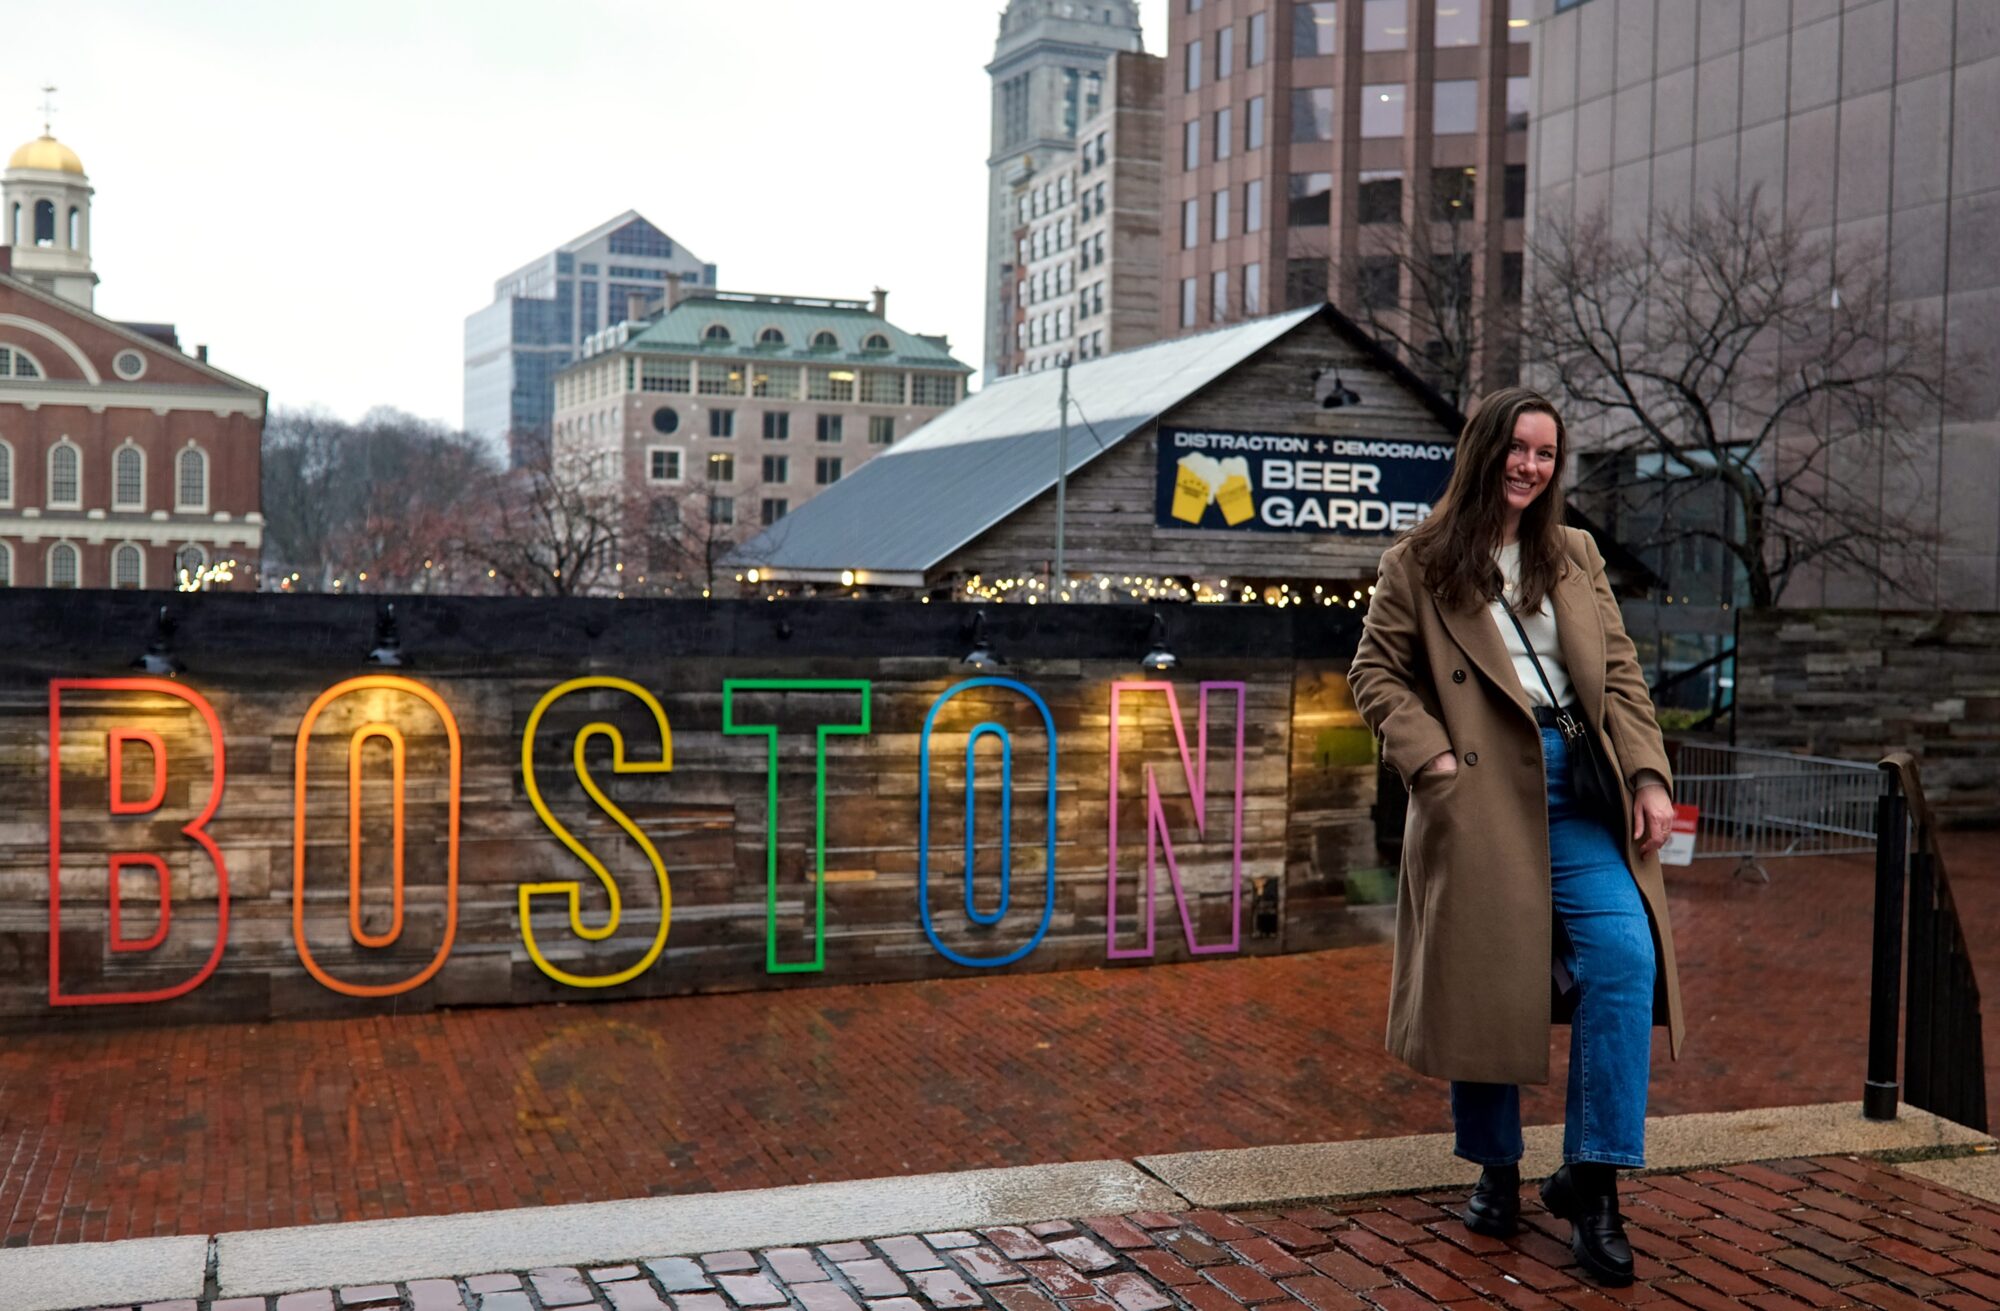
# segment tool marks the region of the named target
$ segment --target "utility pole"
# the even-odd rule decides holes
[[[1058,439],[1058,479],[1056,487],[1056,527],[1054,569],[1055,577],[1051,600],[1059,599],[1066,588],[1065,544],[1065,521],[1070,357],[1066,353],[1060,361],[1061,377],[1060,408]]]

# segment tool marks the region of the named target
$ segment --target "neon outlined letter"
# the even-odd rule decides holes
[[[918,900],[922,925],[934,948],[953,962],[970,967],[991,968],[1011,964],[1034,950],[1048,933],[1056,899],[1056,833],[1058,786],[1058,757],[1056,729],[1051,711],[1041,697],[1026,685],[1008,678],[980,677],[963,681],[942,694],[927,713],[920,744],[920,810],[918,843]],[[945,945],[936,931],[929,900],[930,766],[932,732],[938,715],[954,697],[970,690],[986,686],[1008,688],[1029,699],[1041,716],[1048,740],[1046,893],[1040,922],[1031,939],[1013,951],[997,957],[970,957]],[[1012,774],[1011,740],[1004,726],[988,721],[976,725],[968,737],[967,758],[965,902],[969,917],[976,923],[990,927],[1002,921],[1011,905],[1011,830]],[[974,906],[973,883],[974,778],[977,742],[988,734],[999,737],[1003,754],[1001,811],[1003,816],[1001,890],[995,911],[980,913]]]
[[[293,928],[300,960],[312,977],[332,991],[357,998],[380,998],[408,992],[430,980],[440,970],[451,952],[457,925],[462,750],[457,724],[448,706],[434,691],[410,679],[395,675],[365,675],[343,681],[325,690],[312,702],[298,730],[295,746]],[[305,919],[308,757],[313,731],[326,707],[346,696],[372,690],[401,693],[419,698],[435,713],[444,729],[449,749],[446,918],[439,948],[427,966],[409,979],[387,984],[362,984],[337,979],[316,962],[307,939]],[[402,934],[404,889],[404,739],[398,727],[387,722],[371,721],[356,727],[348,743],[349,829],[349,932],[361,946],[379,949],[393,944]],[[391,745],[393,780],[392,922],[388,931],[378,935],[366,933],[361,926],[361,767],[363,746],[372,738],[386,739]]]
[[[767,974],[822,972],[825,967],[825,853],[828,738],[832,735],[864,735],[871,732],[872,682],[866,680],[806,679],[732,679],[724,682],[723,717],[725,735],[758,734],[767,739],[766,879],[767,883]],[[813,940],[814,954],[810,961],[780,962],[777,957],[778,802],[778,727],[736,721],[733,702],[738,691],[799,692],[860,692],[860,722],[852,724],[816,724],[816,738],[814,879],[815,899]]]
[[[656,848],[625,812],[605,795],[590,775],[584,756],[589,740],[602,735],[611,741],[614,774],[668,773],[672,770],[672,735],[666,714],[653,694],[627,679],[600,676],[571,679],[550,690],[538,701],[524,729],[521,747],[521,766],[526,792],[538,817],[598,880],[609,902],[609,914],[601,926],[586,925],[581,916],[581,884],[574,880],[524,884],[518,889],[522,939],[531,958],[544,974],[565,985],[581,988],[605,988],[631,981],[655,964],[667,942],[671,920],[671,884],[665,865]],[[543,797],[535,776],[534,747],[539,725],[548,709],[568,694],[594,689],[621,691],[638,699],[650,714],[659,734],[661,755],[659,761],[627,761],[623,736],[617,727],[603,721],[587,724],[575,737],[571,754],[575,772],[587,796],[642,848],[654,872],[661,899],[661,920],[648,950],[635,965],[608,975],[581,975],[567,971],[548,960],[534,936],[531,918],[532,900],[539,895],[566,897],[571,931],[589,943],[608,939],[618,930],[622,917],[622,899],[618,886],[602,862],[553,815]]]
[[[1155,955],[1155,889],[1157,858],[1162,851],[1190,954],[1230,954],[1241,949],[1243,790],[1247,685],[1242,682],[1200,682],[1197,748],[1191,761],[1174,685],[1164,681],[1113,682],[1110,692],[1108,790],[1109,823],[1106,950],[1107,959],[1144,959]],[[1126,693],[1165,692],[1183,774],[1192,798],[1197,834],[1207,835],[1209,696],[1214,691],[1234,692],[1236,703],[1235,746],[1233,765],[1233,825],[1231,861],[1231,933],[1227,942],[1198,945],[1152,765],[1145,765],[1147,861],[1141,897],[1145,937],[1143,948],[1120,948],[1117,943],[1119,863],[1119,739],[1121,700]]]
[[[49,1002],[53,1006],[131,1004],[165,1001],[191,992],[214,973],[226,948],[229,910],[229,883],[226,863],[206,828],[220,804],[226,776],[223,733],[213,706],[199,693],[171,681],[147,678],[50,680],[49,850],[50,872]],[[189,978],[166,988],[93,994],[64,994],[61,985],[61,937],[62,697],[65,691],[152,693],[183,701],[201,717],[207,729],[214,763],[212,788],[202,811],[180,831],[207,855],[217,875],[216,940],[204,964]],[[115,952],[146,952],[164,943],[170,920],[170,880],[164,859],[153,853],[113,852],[109,873],[110,949]],[[156,733],[118,727],[108,734],[110,812],[121,816],[151,813],[165,801],[166,759],[164,740]],[[159,882],[159,922],[154,932],[143,940],[123,937],[121,885],[123,870],[136,864],[151,868]],[[152,750],[155,782],[145,802],[128,801],[123,791],[123,751],[129,742],[142,742]]]

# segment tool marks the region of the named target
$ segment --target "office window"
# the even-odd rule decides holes
[[[850,402],[855,398],[855,374],[851,370],[815,368],[808,370],[808,400]]]
[[[735,411],[731,409],[721,409],[711,408],[709,412],[709,436],[717,438],[730,438],[735,436]]]
[[[711,523],[719,526],[735,524],[735,505],[734,498],[729,496],[710,496],[709,501],[709,518]]]
[[[1185,50],[1185,90],[1191,92],[1199,89],[1202,84],[1203,43],[1199,38],[1187,43]]]
[[[1408,44],[1408,25],[1407,0],[1363,0],[1363,51],[1405,49]]]
[[[844,416],[837,414],[820,414],[816,416],[815,435],[816,442],[830,443],[842,441],[844,434]]]
[[[1291,139],[1294,143],[1333,140],[1334,131],[1334,93],[1332,87],[1294,89],[1291,93],[1292,126]]]
[[[778,399],[798,399],[800,394],[800,370],[795,366],[778,363],[760,363],[752,366],[752,395],[759,398]]]
[[[1211,275],[1211,317],[1214,322],[1220,323],[1226,320],[1228,301],[1228,273],[1226,269],[1217,269]]]
[[[1325,172],[1291,174],[1289,180],[1288,224],[1293,227],[1327,226],[1330,221],[1330,198],[1332,174]]]
[[[1293,54],[1295,58],[1331,55],[1337,53],[1338,7],[1334,0],[1311,0],[1293,5]]]
[[[1510,219],[1525,218],[1527,170],[1524,164],[1505,165],[1503,176],[1503,217]]]
[[[1435,0],[1435,21],[1434,44],[1437,48],[1478,45],[1480,41],[1481,0]]]
[[[1265,98],[1261,96],[1250,97],[1246,104],[1246,118],[1245,147],[1246,151],[1252,151],[1262,148],[1265,143]]]
[[[1191,198],[1183,202],[1182,225],[1182,237],[1183,249],[1194,249],[1199,243],[1199,202],[1195,199]]]
[[[1266,15],[1261,11],[1251,15],[1248,21],[1248,33],[1246,66],[1255,67],[1263,64],[1267,57],[1267,36]]]
[[[1433,132],[1438,135],[1469,134],[1478,130],[1478,83],[1474,80],[1443,80],[1433,83]]]
[[[689,360],[667,360],[645,359],[641,368],[641,390],[651,392],[667,392],[686,393],[691,390],[691,365]]]
[[[1373,256],[1360,258],[1357,271],[1357,294],[1359,301],[1364,307],[1376,309],[1392,309],[1400,301],[1400,262],[1395,256]]]
[[[788,512],[788,498],[762,498],[760,512],[762,525],[769,526],[783,518]]]
[[[1326,303],[1328,297],[1328,262],[1322,257],[1306,257],[1297,259],[1288,259],[1286,267],[1286,308],[1295,308]]]
[[[1264,226],[1264,189],[1262,178],[1246,182],[1244,190],[1243,229],[1246,233],[1254,233],[1262,231]]]
[[[732,482],[735,477],[735,458],[733,454],[725,453],[712,453],[708,458],[708,480],[712,482]]]
[[[1519,303],[1523,295],[1524,269],[1524,258],[1521,252],[1508,252],[1502,254],[1501,271],[1501,299],[1507,303]]]
[[[1394,224],[1402,222],[1403,177],[1399,170],[1363,171],[1359,176],[1357,192],[1357,222],[1364,224]]]
[[[1212,207],[1212,239],[1218,241],[1226,240],[1231,234],[1230,190],[1225,188],[1214,192]]]
[[[1524,131],[1529,127],[1531,108],[1531,79],[1525,76],[1511,76],[1506,80],[1506,127],[1508,131]]]
[[[1195,326],[1197,319],[1197,308],[1198,292],[1196,279],[1192,277],[1182,278],[1181,289],[1180,326],[1185,327]]]
[[[911,404],[930,407],[948,407],[957,403],[960,398],[960,378],[953,374],[920,374],[912,374],[912,391]]]
[[[1216,76],[1218,80],[1229,77],[1233,71],[1234,49],[1234,27],[1223,27],[1216,33]]]
[[[1184,126],[1184,170],[1192,172],[1198,168],[1201,162],[1200,133],[1200,121],[1196,119],[1187,122]]]
[[[677,449],[655,447],[648,450],[648,479],[653,482],[677,483],[682,481],[682,452]]]
[[[861,399],[863,403],[899,405],[904,401],[904,374],[899,371],[869,370],[861,375]]]
[[[1360,135],[1364,138],[1380,138],[1399,137],[1403,135],[1406,88],[1401,84],[1369,84],[1362,87]]]
[[[1217,161],[1225,160],[1230,157],[1234,141],[1232,111],[1231,107],[1222,107],[1215,112],[1214,133],[1214,143],[1215,157]]]
[[[136,447],[123,447],[114,455],[114,506],[118,508],[142,508],[144,499],[144,456]]]
[[[1471,220],[1474,216],[1474,195],[1476,184],[1476,169],[1469,167],[1453,168],[1433,168],[1431,172],[1432,206],[1431,218],[1441,220]]]
[[[764,455],[761,462],[761,480],[767,484],[780,484],[789,480],[789,457],[782,455]]]
[[[1508,0],[1508,36],[1510,42],[1522,43],[1530,41],[1533,17],[1532,13],[1534,0]]]
[[[869,418],[869,442],[873,445],[891,445],[895,438],[895,420],[893,416],[876,415]]]
[[[779,411],[766,411],[762,417],[762,435],[764,439],[780,441],[789,440],[789,412]]]
[[[1250,263],[1244,267],[1243,290],[1243,312],[1246,317],[1255,317],[1263,313],[1262,288],[1263,268],[1262,263]]]
[[[725,361],[703,361],[700,365],[697,382],[698,393],[703,395],[740,396],[745,394],[744,365],[739,362]]]
[[[815,485],[826,486],[839,481],[842,476],[842,459],[838,457],[819,457],[815,463]]]

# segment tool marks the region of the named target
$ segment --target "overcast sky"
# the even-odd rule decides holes
[[[213,363],[268,390],[274,407],[323,406],[348,418],[387,404],[457,426],[462,416],[462,320],[490,299],[494,279],[630,207],[719,269],[725,289],[863,298],[877,284],[891,290],[890,318],[909,331],[947,333],[961,361],[981,364],[989,62],[1003,0],[418,0],[77,1],[10,7],[0,54],[0,151],[38,135],[42,84],[58,85],[54,133],[79,153],[92,180],[97,309],[112,318],[176,322],[184,347],[209,344]],[[1149,49],[1162,49],[1166,0],[1141,0]]]

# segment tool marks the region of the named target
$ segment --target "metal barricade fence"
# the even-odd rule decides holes
[[[1675,801],[1699,808],[1694,858],[1739,858],[1737,872],[1768,881],[1765,859],[1790,856],[1872,853],[1875,849],[1878,802],[1887,785],[1876,764],[1708,744],[1682,744],[1674,777]]]

